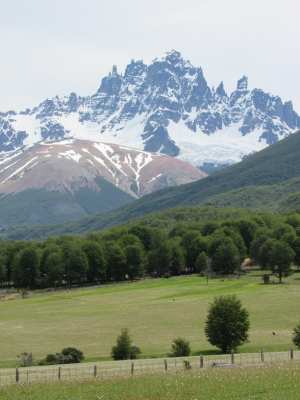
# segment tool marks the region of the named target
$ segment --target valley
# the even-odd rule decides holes
[[[300,396],[300,125],[299,68],[300,5],[294,0],[240,2],[236,0],[183,1],[176,0],[128,1],[66,0],[2,1],[0,17],[1,44],[0,91],[0,400],[297,400]]]

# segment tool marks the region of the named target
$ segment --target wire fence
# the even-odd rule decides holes
[[[79,381],[95,379],[101,379],[157,373],[168,373],[214,367],[227,367],[264,365],[264,364],[300,361],[300,351],[291,350],[284,352],[270,352],[246,353],[219,355],[200,356],[173,358],[146,359],[119,361],[110,361],[91,363],[74,364],[20,368],[0,369],[0,385],[42,383],[60,381]]]

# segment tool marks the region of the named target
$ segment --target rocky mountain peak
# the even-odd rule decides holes
[[[216,89],[216,94],[221,97],[226,97],[227,95],[225,90],[223,80],[218,86]]]
[[[62,98],[47,99],[38,106],[25,112],[0,113],[0,151],[6,151],[34,144],[42,140],[55,140],[69,137],[98,140],[113,143],[129,145],[144,150],[166,154],[186,160],[198,166],[206,164],[218,165],[229,164],[239,161],[246,155],[263,148],[287,136],[300,127],[300,118],[289,101],[285,102],[279,97],[258,88],[250,90],[247,77],[243,76],[238,80],[236,90],[227,94],[222,81],[215,90],[209,86],[202,69],[193,65],[182,57],[180,52],[173,50],[147,64],[140,60],[133,60],[127,65],[124,74],[119,73],[117,67],[113,66],[112,71],[102,79],[99,89],[91,96],[81,97],[74,93]]]
[[[237,85],[237,90],[240,91],[247,91],[248,89],[248,78],[249,77],[243,76],[238,80]]]

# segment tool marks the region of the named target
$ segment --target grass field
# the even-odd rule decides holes
[[[239,279],[225,280],[217,279],[209,281],[208,286],[204,278],[191,276],[166,279],[146,280],[140,282],[111,285],[95,288],[77,289],[70,291],[61,291],[49,293],[35,293],[26,299],[19,298],[0,301],[0,366],[16,366],[16,356],[22,352],[32,352],[36,360],[44,357],[47,353],[59,351],[65,346],[75,346],[81,349],[89,361],[105,359],[109,358],[111,348],[121,329],[125,327],[129,328],[135,343],[141,347],[143,357],[164,356],[170,349],[170,343],[176,336],[186,337],[191,343],[193,354],[208,353],[216,350],[206,341],[203,330],[208,306],[215,296],[227,294],[237,294],[249,311],[251,319],[250,342],[241,347],[240,351],[256,351],[263,348],[267,351],[286,350],[292,346],[291,337],[292,329],[300,319],[299,305],[300,301],[300,274],[295,274],[286,280],[285,284],[263,285],[260,276],[261,272],[257,271]]]
[[[109,400],[199,400],[203,399],[224,400],[283,400],[294,400],[299,398],[300,388],[300,364],[287,365],[257,368],[215,369],[203,370],[197,373],[189,373],[174,375],[147,376],[135,378],[119,379],[86,383],[35,385],[19,387],[13,386],[0,389],[0,400]]]

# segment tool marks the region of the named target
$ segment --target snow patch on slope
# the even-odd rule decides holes
[[[131,148],[143,149],[144,145],[141,136],[143,132],[143,125],[146,117],[145,114],[139,114],[132,119],[113,125],[109,125],[106,120],[106,124],[92,121],[80,122],[78,117],[78,113],[70,113],[56,118],[57,122],[62,124],[69,132],[69,136],[76,139],[98,141],[109,143],[127,145]]]
[[[82,157],[79,153],[77,153],[73,150],[67,150],[67,151],[59,153],[59,156],[64,157],[68,159],[73,160],[78,163],[79,161]]]
[[[19,174],[28,166],[38,158],[39,157],[35,156],[19,168],[16,170],[1,182],[1,184],[3,184],[10,180],[15,176]]]

